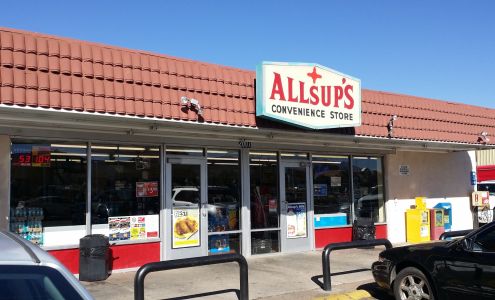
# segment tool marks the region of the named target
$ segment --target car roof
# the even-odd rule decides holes
[[[25,250],[25,248],[15,239],[8,233],[0,232],[0,248],[2,252],[0,260],[2,262],[7,262],[11,261],[19,262],[23,261],[32,263],[33,259],[29,252]]]
[[[28,241],[12,233],[4,231],[0,231],[0,247],[2,255],[0,257],[0,264],[19,263],[27,263],[38,264],[41,262],[54,264],[58,266],[60,263],[45,251]]]
[[[79,282],[70,271],[65,268],[58,260],[42,249],[29,241],[26,240],[13,233],[5,231],[0,231],[0,266],[5,265],[21,265],[43,266],[58,270],[58,271],[79,294],[84,299],[94,299],[89,293]]]

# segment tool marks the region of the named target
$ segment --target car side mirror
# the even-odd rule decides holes
[[[468,238],[464,238],[464,240],[463,238],[460,244],[461,248],[466,251],[472,251],[472,240]]]

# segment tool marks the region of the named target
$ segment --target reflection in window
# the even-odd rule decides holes
[[[492,227],[492,229],[484,231],[476,236],[474,244],[474,250],[479,250],[485,252],[495,252],[495,231]]]
[[[351,205],[349,173],[349,160],[347,157],[331,156],[315,156],[313,158],[313,182],[314,208],[316,216],[315,223],[315,227],[337,226],[350,224],[351,216]]]
[[[208,162],[208,231],[212,232],[240,230],[240,218],[241,198],[239,152],[227,150],[207,150]]]
[[[252,152],[250,155],[250,181],[251,203],[251,226],[253,229],[264,228],[277,228],[279,225],[279,203],[278,180],[278,170],[277,153],[270,153]]]
[[[353,157],[353,173],[354,197],[355,217],[360,218],[371,219],[375,222],[385,222],[385,209],[383,191],[383,178],[381,158],[373,157]]]
[[[0,288],[1,292],[0,299],[53,299],[60,299],[83,300],[71,282],[67,280],[57,268],[40,265],[25,265],[15,264],[13,265],[0,265]]]
[[[11,162],[11,230],[38,244],[43,244],[42,233],[46,227],[78,225],[85,225],[86,197],[86,145],[39,143],[12,143]]]
[[[108,217],[117,216],[150,215],[159,213],[160,205],[159,196],[160,192],[160,159],[158,147],[103,145],[93,145],[92,150],[92,220],[93,224],[108,224]]]

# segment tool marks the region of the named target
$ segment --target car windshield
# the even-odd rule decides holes
[[[79,294],[63,276],[55,269],[43,266],[30,266],[4,265],[0,267],[0,300],[14,299],[19,300],[70,300],[76,300],[83,299]]]

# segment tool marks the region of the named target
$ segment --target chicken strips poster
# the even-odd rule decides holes
[[[173,211],[172,227],[173,231],[173,243],[172,248],[176,249],[179,248],[191,247],[200,246],[200,216],[198,207],[187,208],[181,207],[183,208],[174,208]]]

